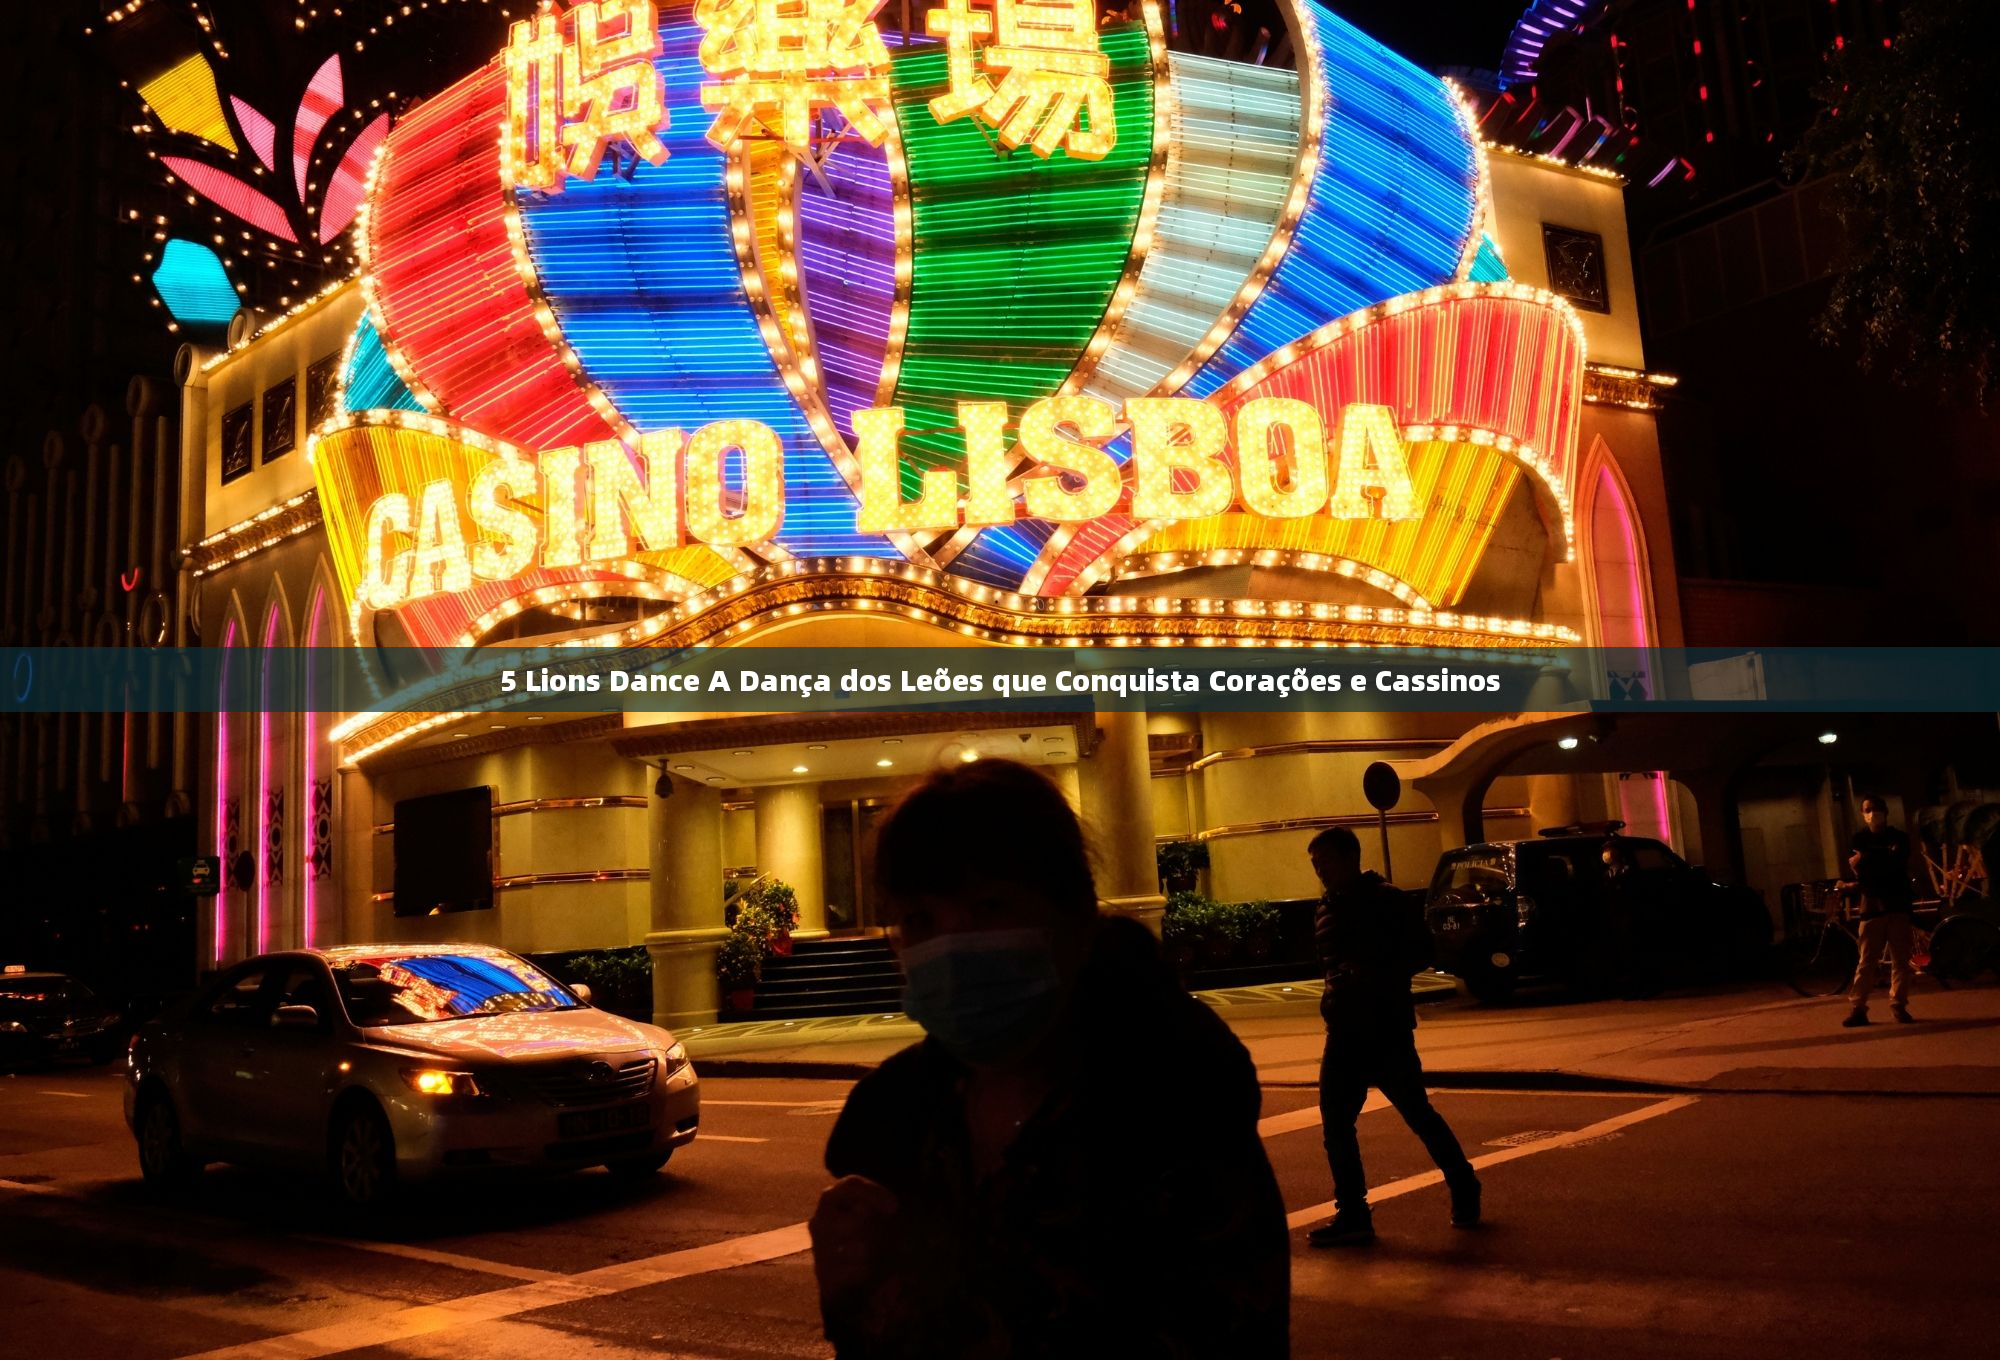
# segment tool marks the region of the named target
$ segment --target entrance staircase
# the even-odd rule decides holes
[[[731,1019],[782,1019],[898,1012],[901,1008],[902,978],[886,939],[878,936],[795,941],[791,956],[770,956],[765,962],[753,1012],[733,1015]]]

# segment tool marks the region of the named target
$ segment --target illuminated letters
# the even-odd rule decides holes
[[[1104,402],[1083,395],[1045,399],[1031,405],[1023,415],[1020,430],[1021,443],[1028,453],[1061,475],[1032,476],[1025,484],[1025,504],[1029,515],[1062,523],[1083,523],[1109,513],[1119,499],[1123,487],[1117,464],[1096,445],[1116,433],[1115,410]],[[1079,439],[1070,439],[1057,430],[1062,424],[1073,428]],[[1071,489],[1065,482],[1080,479],[1081,485]]]
[[[706,31],[698,49],[701,65],[716,80],[702,84],[702,107],[718,114],[706,137],[724,150],[761,128],[779,137],[796,155],[811,159],[814,139],[813,113],[825,107],[839,111],[854,133],[872,145],[882,145],[888,132],[881,116],[889,103],[889,57],[872,16],[880,0],[697,0],[693,16]]]
[[[1381,405],[1351,404],[1342,413],[1337,473],[1327,514],[1337,519],[1411,520],[1421,518],[1409,473],[1407,452],[1390,409]]]
[[[900,443],[904,417],[902,408],[877,408],[858,411],[853,418],[862,477],[861,501],[856,523],[857,533],[883,533],[953,527],[957,510],[957,476],[948,468],[929,468],[921,474],[919,499],[909,502],[902,501]]]
[[[778,532],[784,508],[782,443],[774,431],[757,421],[733,419],[706,425],[688,442],[686,450],[686,519],[691,536],[713,546],[746,546],[766,542]],[[740,511],[733,516],[724,509],[723,461],[731,448],[742,451],[744,472]]]
[[[1236,416],[1236,459],[1242,504],[1250,512],[1270,518],[1295,518],[1317,513],[1328,501],[1329,485],[1323,424],[1316,410],[1304,402],[1287,398],[1257,398],[1242,405]],[[1273,446],[1272,433],[1282,431],[1289,441],[1289,450]],[[1284,464],[1289,466],[1288,486],[1279,489],[1279,471]]]
[[[959,425],[965,436],[967,494],[963,522],[975,526],[1011,524],[1016,518],[1016,505],[1007,485],[1007,454],[1004,438],[1007,410],[1005,403],[987,402],[960,402],[957,408]]]
[[[1187,398],[1136,398],[1126,403],[1125,414],[1133,429],[1135,482],[1131,513],[1141,519],[1198,519],[1225,513],[1234,501],[1229,468],[1221,459],[1229,436],[1223,413],[1208,402]]]
[[[510,183],[550,193],[560,192],[569,176],[592,180],[613,143],[627,143],[635,155],[657,166],[669,157],[656,133],[669,125],[660,75],[652,60],[662,49],[654,0],[589,0],[563,13],[547,12],[512,25],[505,55],[509,97],[503,149]]]
[[[387,535],[392,532],[408,536],[412,527],[412,513],[409,498],[403,494],[391,493],[376,500],[370,508],[366,528],[367,547],[366,570],[359,592],[362,602],[372,609],[391,608],[403,602],[408,593],[412,570],[410,549],[404,548],[387,557]]]
[[[972,0],[949,0],[946,8],[927,11],[926,32],[946,40],[949,91],[929,101],[933,116],[943,124],[976,112],[981,122],[997,130],[998,139],[1008,151],[1027,143],[1040,157],[1049,158],[1060,145],[1074,159],[1101,160],[1116,146],[1116,118],[1107,57],[1100,51],[1095,0],[991,0],[985,8],[975,8]]]
[[[635,467],[623,444],[615,440],[591,444],[584,451],[591,470],[593,506],[589,557],[593,560],[614,560],[630,554],[635,536],[640,551],[672,549],[681,545],[677,464],[685,437],[679,429],[642,434]]]
[[[545,489],[543,507],[545,520],[542,566],[552,568],[579,566],[583,560],[581,515],[577,484],[584,456],[576,447],[545,451],[540,460]]]
[[[410,558],[411,580],[408,589],[412,596],[462,592],[471,588],[472,576],[460,517],[456,486],[448,481],[436,481],[425,486],[417,516],[416,546]]]
[[[470,565],[474,576],[491,581],[505,581],[528,569],[534,561],[539,526],[535,517],[517,504],[502,504],[502,494],[516,501],[534,495],[541,485],[536,466],[522,459],[503,458],[480,469],[473,477],[468,494],[468,511],[475,527],[483,537],[471,550]]]

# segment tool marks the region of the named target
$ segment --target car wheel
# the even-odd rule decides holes
[[[357,1103],[347,1108],[335,1121],[330,1150],[331,1169],[336,1190],[343,1201],[353,1208],[375,1208],[384,1202],[394,1190],[396,1177],[394,1139],[385,1117],[373,1105]]]
[[[606,1164],[606,1168],[612,1176],[622,1180],[638,1181],[661,1170],[671,1159],[673,1148],[639,1156],[616,1159]]]
[[[156,1188],[185,1185],[199,1171],[199,1165],[187,1153],[183,1144],[178,1116],[169,1097],[156,1092],[145,1097],[139,1109],[136,1122],[136,1138],[140,1167],[145,1183]]]

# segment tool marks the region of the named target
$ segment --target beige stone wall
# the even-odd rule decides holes
[[[1645,364],[1636,287],[1624,206],[1624,186],[1618,179],[1495,148],[1488,155],[1494,212],[1493,231],[1512,279],[1543,288],[1550,287],[1543,233],[1544,224],[1599,234],[1603,241],[1610,309],[1607,314],[1580,310],[1591,361],[1642,370]]]

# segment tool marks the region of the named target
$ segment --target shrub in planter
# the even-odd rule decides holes
[[[579,951],[536,959],[562,982],[589,986],[595,1007],[632,1019],[650,1023],[653,1010],[651,958],[643,945],[612,949]]]
[[[1162,943],[1169,959],[1184,971],[1200,959],[1212,956],[1219,936],[1224,931],[1222,905],[1198,892],[1180,891],[1169,896],[1162,919]]]
[[[1239,919],[1244,956],[1252,962],[1261,962],[1271,957],[1276,947],[1281,925],[1281,914],[1274,904],[1265,899],[1232,905]]]
[[[754,1007],[755,988],[761,977],[765,949],[759,936],[739,929],[731,932],[720,945],[717,955],[718,980],[727,1005],[731,1010],[746,1011]]]
[[[1164,888],[1170,895],[1191,892],[1196,884],[1198,873],[1209,865],[1209,850],[1206,842],[1190,839],[1182,839],[1161,844],[1156,850],[1156,868]]]
[[[799,916],[795,889],[781,880],[773,880],[739,895],[737,914],[739,927],[745,913],[751,913],[762,923],[770,938],[772,952],[788,956],[791,951],[791,932],[797,928]]]

